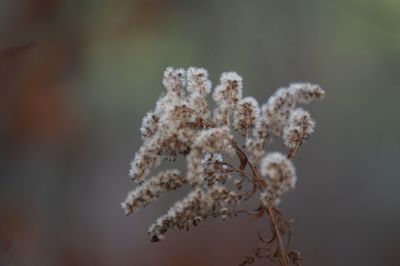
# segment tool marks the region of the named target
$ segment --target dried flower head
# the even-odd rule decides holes
[[[179,171],[175,169],[171,170],[162,171],[155,176],[145,181],[144,183],[137,187],[128,194],[126,199],[121,205],[125,210],[126,214],[132,213],[140,207],[140,205],[145,206],[154,201],[158,199],[159,195],[164,192],[177,189],[187,182],[186,178],[183,176],[181,176]]]
[[[153,243],[164,239],[167,231],[173,228],[186,229],[209,217],[220,217],[224,220],[239,214],[247,214],[261,217],[266,213],[270,218],[273,238],[268,241],[262,241],[264,246],[257,248],[255,255],[247,256],[242,265],[254,262],[255,258],[264,257],[287,265],[297,251],[288,252],[282,244],[282,235],[286,232],[289,222],[283,218],[277,206],[284,194],[295,187],[297,176],[292,160],[302,144],[314,132],[315,124],[310,113],[296,106],[324,98],[325,92],[317,85],[306,83],[293,83],[288,88],[279,88],[261,108],[253,97],[242,98],[243,78],[233,71],[221,74],[220,82],[211,95],[217,105],[212,113],[209,109],[207,97],[211,92],[211,83],[206,69],[191,67],[187,70],[169,67],[165,70],[162,82],[166,92],[159,98],[154,109],[145,115],[140,129],[143,142],[131,163],[130,175],[139,185],[129,193],[121,204],[127,215],[157,200],[162,193],[188,185],[192,186],[192,191],[184,198],[178,201],[148,229]],[[175,169],[161,171],[149,178],[150,172],[164,160],[174,161],[180,155],[187,161],[187,170],[184,175]],[[288,151],[286,155],[279,152],[265,153],[265,146],[277,137],[283,139]],[[238,208],[246,201],[259,198],[258,207],[255,211]],[[244,145],[239,144],[239,140],[235,139],[232,128],[244,137]],[[268,252],[261,257],[260,252],[264,250]]]
[[[248,130],[252,129],[255,125],[258,118],[260,114],[260,111],[258,103],[255,98],[251,97],[247,97],[242,99],[238,102],[237,106],[234,111],[234,125],[235,129],[239,131],[242,135],[247,135]]]
[[[223,155],[220,153],[206,153],[201,162],[202,172],[203,178],[202,183],[206,184],[207,186],[211,186],[217,183],[221,183],[224,184],[230,177],[230,175],[224,171],[228,168],[227,167],[224,163]]]
[[[294,166],[290,160],[285,156],[281,153],[277,152],[273,152],[268,154],[262,159],[260,169],[261,174],[263,177],[267,177],[267,183],[266,190],[262,192],[260,196],[262,203],[266,206],[271,205],[275,205],[279,204],[280,200],[280,196],[287,192],[291,189],[294,189],[297,179]]]
[[[201,163],[204,154],[209,153],[221,153],[231,155],[234,153],[234,149],[232,145],[233,137],[229,132],[229,128],[225,127],[215,128],[202,130],[193,144],[193,148],[187,157],[188,165],[188,172],[187,174],[189,182],[196,184],[200,184],[201,179],[203,175],[203,169]]]
[[[212,96],[216,104],[216,108],[214,111],[214,121],[217,125],[221,126],[226,125],[230,126],[231,122],[231,118],[232,112],[242,97],[242,92],[243,82],[242,77],[235,72],[227,72],[222,74],[220,80],[220,84],[216,87]]]
[[[272,141],[273,137],[284,137],[284,133],[286,129],[292,126],[291,123],[294,121],[290,119],[292,113],[295,109],[297,103],[308,104],[315,100],[319,100],[324,97],[325,93],[318,85],[307,83],[293,83],[287,88],[281,88],[276,91],[265,104],[263,104],[261,108],[260,119],[258,119],[253,132],[253,138],[247,140],[246,146],[252,160],[258,162],[264,154],[264,146]]]
[[[190,67],[187,71],[187,89],[189,93],[198,93],[201,95],[205,96],[205,95],[210,93],[211,91],[211,82],[208,77],[209,77],[208,71],[206,69],[202,68]]]
[[[146,116],[144,117],[142,121],[142,125],[140,129],[143,141],[150,137],[154,135],[158,128],[159,116],[157,115],[153,112],[148,112]]]
[[[180,96],[182,95],[182,91],[186,84],[186,79],[185,75],[186,71],[185,70],[181,68],[175,69],[171,67],[168,67],[165,71],[164,73],[163,86],[167,89],[167,93],[172,93],[178,95],[176,96]]]
[[[208,72],[204,68],[200,68],[190,67],[187,71],[187,90],[190,94],[188,98],[188,103],[190,107],[196,110],[199,115],[202,119],[207,119],[209,116],[208,104],[206,98],[207,94],[211,93],[211,82],[208,78]]]
[[[283,137],[286,146],[291,149],[296,149],[311,135],[314,130],[315,125],[315,121],[311,117],[310,113],[306,111],[301,108],[296,108],[290,115],[288,125],[284,130]]]

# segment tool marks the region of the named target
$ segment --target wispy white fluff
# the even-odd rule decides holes
[[[292,111],[289,118],[288,125],[284,129],[283,138],[286,146],[292,149],[299,147],[314,131],[315,123],[311,117],[310,113],[306,111],[301,108],[298,108]]]
[[[284,193],[294,188],[297,179],[295,169],[291,160],[302,144],[314,132],[315,122],[307,111],[296,106],[300,103],[307,103],[324,98],[325,92],[317,85],[306,83],[293,83],[287,88],[280,88],[260,107],[256,99],[252,97],[243,97],[243,78],[235,72],[222,73],[219,83],[211,94],[216,106],[212,113],[209,109],[207,98],[211,92],[211,83],[207,69],[192,67],[187,69],[168,67],[164,73],[162,83],[165,90],[153,109],[144,116],[140,130],[143,143],[132,160],[129,175],[138,183],[137,187],[130,191],[121,205],[127,214],[135,212],[139,209],[157,200],[162,193],[180,188],[185,185],[193,187],[191,191],[185,198],[178,201],[148,229],[153,242],[163,239],[167,231],[173,228],[186,229],[209,217],[220,217],[224,219],[234,216],[238,205],[251,198],[258,198],[264,207],[276,206]],[[164,160],[174,161],[179,157],[186,159],[186,173],[182,174],[177,170],[165,170],[151,176],[152,171]],[[265,155],[266,145],[275,138],[283,138],[285,145],[289,149],[287,154],[273,152]],[[242,144],[243,137],[235,138],[234,130],[246,138]],[[243,192],[248,187],[254,188],[250,191]]]
[[[260,113],[260,111],[258,103],[256,99],[252,97],[247,97],[242,99],[238,102],[237,106],[234,110],[234,128],[244,135],[247,135],[248,130],[254,128],[256,122],[259,117]]]
[[[217,125],[222,126],[226,125],[230,126],[232,113],[238,103],[242,97],[243,81],[242,77],[235,72],[226,72],[222,74],[220,80],[220,84],[216,87],[213,94],[213,98],[216,104],[216,108],[214,111],[214,121]]]
[[[282,195],[290,190],[295,188],[295,186],[297,179],[295,168],[291,161],[287,157],[281,153],[277,152],[273,152],[265,155],[261,162],[260,170],[262,176],[267,177],[267,185],[266,189],[260,196],[262,201],[264,205],[275,205],[279,203]]]

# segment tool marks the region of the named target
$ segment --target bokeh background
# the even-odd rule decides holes
[[[119,204],[135,184],[128,177],[129,162],[141,144],[139,130],[141,119],[162,93],[161,74],[167,66],[202,66],[209,70],[213,83],[217,83],[221,72],[233,70],[244,76],[246,96],[253,95],[263,103],[279,87],[294,81],[308,81],[320,84],[328,93],[325,101],[308,106],[317,122],[316,132],[303,148],[296,161],[299,177],[297,189],[286,196],[281,207],[287,217],[295,218],[292,246],[303,253],[303,265],[399,265],[400,211],[400,131],[400,0],[289,1],[285,0],[243,1],[133,0],[104,1],[100,0],[75,1],[63,0],[0,0],[0,265],[235,265],[255,247],[257,231],[267,232],[265,222],[242,218],[227,221],[209,220],[189,232],[170,231],[165,242],[152,244],[146,232],[148,226],[185,192],[178,192],[165,196],[157,203],[129,217],[125,216]]]

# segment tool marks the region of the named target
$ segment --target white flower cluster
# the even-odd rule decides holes
[[[286,146],[292,149],[297,149],[302,143],[313,131],[315,124],[308,112],[296,107],[297,103],[307,104],[315,100],[321,100],[326,93],[317,85],[306,83],[293,83],[287,88],[281,88],[277,90],[261,108],[260,119],[257,120],[256,125],[254,129],[252,138],[247,139],[246,146],[251,158],[254,162],[258,162],[264,154],[264,146],[272,141],[273,137],[283,137]]]
[[[325,92],[317,85],[302,83],[291,84],[288,88],[281,88],[260,108],[258,102],[252,97],[242,97],[243,78],[234,72],[223,73],[212,95],[216,105],[215,109],[211,112],[206,98],[211,92],[211,83],[206,69],[191,67],[187,70],[168,67],[165,71],[162,83],[165,88],[165,93],[157,102],[155,108],[144,117],[141,128],[143,144],[136,154],[131,164],[130,175],[139,185],[127,195],[126,200],[121,204],[127,214],[133,213],[139,208],[157,200],[161,193],[179,188],[187,183],[194,188],[185,198],[177,202],[149,228],[152,241],[160,241],[170,228],[186,229],[209,216],[228,218],[236,213],[235,207],[257,193],[263,206],[274,206],[278,204],[281,196],[295,186],[296,178],[295,169],[291,160],[301,145],[313,132],[315,124],[308,112],[295,106],[299,103],[305,104],[324,97]],[[148,179],[152,169],[159,165],[163,159],[174,160],[180,155],[186,157],[187,167],[186,174],[182,175],[178,170],[166,170]],[[289,150],[287,156],[277,152],[264,155],[264,146],[275,137],[282,137]],[[232,128],[244,137],[246,153],[232,132]],[[254,186],[251,192],[242,192],[242,184],[245,180]],[[240,162],[235,166],[226,159],[234,160],[236,154]],[[256,173],[259,165],[260,174]]]

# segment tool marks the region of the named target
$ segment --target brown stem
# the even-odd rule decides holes
[[[282,266],[289,266],[288,255],[287,257],[286,251],[284,247],[283,241],[275,215],[274,208],[270,206],[267,206],[266,209],[270,218],[274,236],[272,240],[276,239],[278,246],[279,253],[278,260]],[[233,145],[241,161],[241,166],[242,164],[244,169],[247,163],[251,169],[253,177],[254,184],[252,194],[254,194],[257,188],[256,184],[258,184],[261,189],[266,188],[267,186],[266,182],[262,179],[258,173],[256,168],[248,159],[245,153],[234,140]],[[239,169],[244,172],[243,169]],[[242,162],[246,162],[243,164]],[[289,156],[295,156],[294,155]]]
[[[245,153],[239,146],[236,142],[233,142],[233,146],[239,155],[240,156],[245,159],[247,164],[249,165],[253,175],[254,181],[264,188],[266,187],[265,181],[260,177],[254,165],[248,159],[246,154]]]
[[[268,207],[266,208],[269,215],[272,227],[273,227],[274,233],[278,243],[279,255],[280,256],[279,260],[282,266],[289,266],[289,264],[283,242],[279,228],[275,217],[274,211],[270,206],[266,206]]]

